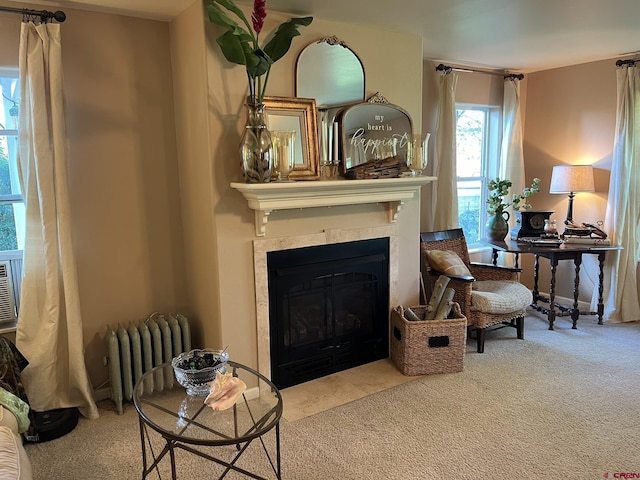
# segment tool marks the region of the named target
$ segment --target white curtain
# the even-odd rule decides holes
[[[638,291],[638,264],[640,257],[640,71],[635,65],[631,67],[624,66],[617,69],[617,117],[607,210],[605,218],[605,228],[609,230],[614,244],[620,244],[624,249],[617,252],[609,252],[606,258],[605,279],[604,316],[606,320],[613,322],[626,322],[640,320],[640,305]],[[592,309],[597,304],[597,290],[592,300]]]
[[[85,365],[83,346],[83,333],[78,292],[76,265],[73,253],[67,171],[67,152],[63,97],[60,25],[22,23],[20,44],[20,71],[21,93],[19,140],[19,168],[26,209],[26,235],[24,253],[24,273],[16,340],[18,348],[29,361],[29,365],[22,374],[31,407],[38,412],[59,408],[77,407],[84,416],[95,419],[98,415]]]
[[[525,186],[525,179],[523,149],[523,139],[522,124],[520,104],[520,80],[510,77],[505,79],[504,86],[503,111],[503,127],[499,171],[499,179],[508,179],[513,183],[509,193],[521,193]],[[510,230],[515,226],[515,215],[511,214],[509,221]]]
[[[433,227],[435,231],[457,228],[459,224],[458,215],[456,156],[456,115],[455,94],[458,75],[454,73],[445,73],[440,76],[440,98],[435,136],[434,174],[437,178],[434,189],[433,214]]]

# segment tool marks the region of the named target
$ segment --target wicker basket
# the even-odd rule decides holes
[[[392,310],[391,359],[401,372],[406,375],[418,375],[459,372],[463,370],[466,345],[466,317],[462,315],[458,304],[454,303],[452,314],[453,318],[443,320],[409,321],[405,318],[403,307],[399,306]],[[410,307],[419,318],[423,318],[426,311],[426,306]]]

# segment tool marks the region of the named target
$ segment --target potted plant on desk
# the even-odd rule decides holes
[[[534,178],[532,185],[523,189],[521,193],[517,194],[513,194],[510,201],[505,200],[509,193],[509,189],[512,185],[511,181],[507,179],[502,180],[497,178],[494,180],[490,180],[488,186],[490,194],[487,200],[488,207],[487,212],[490,216],[487,225],[487,234],[491,240],[498,241],[503,241],[509,231],[508,222],[510,216],[507,208],[511,206],[514,211],[527,210],[532,209],[528,199],[536,193],[540,191],[539,185],[541,180],[538,178]]]

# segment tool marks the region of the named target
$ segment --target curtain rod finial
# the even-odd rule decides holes
[[[441,63],[436,67],[436,71],[442,71],[446,74],[448,74],[452,73],[452,67],[445,65]]]
[[[632,59],[622,60],[617,60],[616,62],[616,66],[619,67],[625,66],[628,67],[634,67],[636,63],[640,62],[640,58],[636,58]]]

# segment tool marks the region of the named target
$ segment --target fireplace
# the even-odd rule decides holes
[[[280,389],[380,359],[388,357],[389,273],[389,238],[371,239],[274,251],[267,253],[269,312],[269,331],[271,358],[271,379]]]

